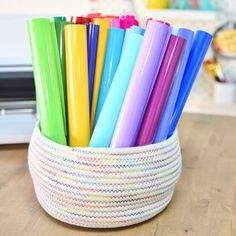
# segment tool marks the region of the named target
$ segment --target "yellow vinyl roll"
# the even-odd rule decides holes
[[[75,24],[77,25],[65,25],[65,40],[66,62],[66,74],[67,96],[68,122],[68,128],[69,146],[75,147],[76,146],[80,147],[84,147],[88,146],[90,135],[89,107],[88,79],[87,52],[87,46],[86,25]]]
[[[108,31],[110,26],[110,21],[109,19],[99,18],[94,18],[92,23],[99,25],[99,34],[97,51],[96,62],[96,67],[94,80],[94,84],[92,100],[91,115],[91,133],[93,129],[95,116],[98,98],[102,73],[103,66],[106,48],[107,39],[108,35]]]

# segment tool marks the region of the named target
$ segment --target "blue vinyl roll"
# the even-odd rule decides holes
[[[99,30],[99,26],[95,24],[87,24],[87,42],[88,60],[88,68],[89,86],[89,100],[90,110],[91,112],[91,107],[93,91],[94,77],[95,73],[96,61],[97,49]]]
[[[171,120],[175,106],[178,95],[179,90],[183,76],[191,49],[194,32],[190,30],[182,28],[181,28],[177,31],[175,31],[171,33],[181,37],[183,37],[186,41],[186,43],[185,48],[180,61],[177,72],[176,72],[170,92],[161,117],[161,120],[156,132],[156,136],[154,140],[154,144],[162,141],[166,139],[168,135],[169,128]]]
[[[107,45],[106,52],[103,69],[100,88],[99,93],[98,101],[97,105],[95,118],[94,125],[96,125],[98,119],[105,100],[108,92],[110,88],[112,82],[119,63],[121,55],[123,43],[125,32],[125,30],[120,28],[111,27],[109,30]]]
[[[123,50],[119,65],[117,69],[116,73],[104,104],[97,122],[92,135],[89,146],[92,147],[109,147],[110,145],[113,134],[119,115],[128,86],[131,76],[141,44],[143,37],[142,35],[134,33],[129,33],[127,39],[126,46]]]
[[[183,110],[185,104],[194,82],[203,62],[204,58],[211,43],[212,39],[212,35],[206,32],[202,31],[197,31],[195,35],[190,53],[186,67],[181,84],[173,115],[171,121],[169,130],[168,135],[168,137],[172,135],[175,130]]]

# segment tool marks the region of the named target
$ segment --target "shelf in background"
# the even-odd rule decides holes
[[[164,19],[166,18],[171,19],[193,20],[200,21],[213,21],[217,20],[217,12],[212,11],[192,10],[185,10],[167,9],[146,9],[142,11],[142,17],[148,18],[149,17]]]

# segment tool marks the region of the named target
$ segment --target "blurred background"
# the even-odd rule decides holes
[[[233,0],[111,0],[20,0],[0,0],[0,28],[1,32],[0,43],[0,144],[5,143],[15,143],[28,142],[30,138],[36,119],[35,95],[31,60],[28,45],[28,37],[26,29],[26,19],[34,17],[63,15],[66,16],[86,14],[90,12],[101,12],[104,14],[135,14],[139,20],[141,26],[145,27],[146,21],[150,17],[170,22],[175,27],[186,27],[194,30],[201,29],[214,34],[214,38],[212,46],[208,53],[185,108],[185,112],[215,114],[236,116],[236,27],[235,20],[236,2]]]

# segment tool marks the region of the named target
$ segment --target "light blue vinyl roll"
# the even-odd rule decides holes
[[[182,79],[189,55],[191,49],[194,32],[190,30],[182,28],[181,27],[178,31],[174,30],[174,33],[172,29],[172,34],[182,37],[186,40],[186,45],[179,64],[170,92],[161,117],[161,120],[158,127],[156,132],[156,136],[153,143],[157,143],[163,141],[167,138],[170,124],[174,109],[178,95],[179,90]]]
[[[180,28],[172,28],[172,34],[174,35],[178,35],[179,29]]]
[[[144,35],[145,31],[144,29],[138,26],[134,25],[132,27],[126,30],[124,40],[122,52],[123,50],[124,49],[128,38],[130,33],[136,33],[142,35]]]
[[[89,146],[92,147],[109,147],[111,142],[112,138],[123,102],[129,83],[136,60],[141,44],[143,37],[142,35],[135,33],[129,33],[126,44],[125,48],[123,50],[120,62],[111,86],[104,104],[97,122],[92,135]]]
[[[109,30],[107,45],[106,52],[103,69],[100,88],[99,93],[98,101],[96,111],[95,118],[95,122],[94,124],[96,125],[98,119],[105,100],[113,79],[119,63],[121,55],[123,44],[125,32],[125,30],[120,28],[111,27]]]
[[[133,32],[138,34],[143,35],[144,35],[145,31],[144,29],[138,26],[134,25],[133,26],[132,25],[130,29],[132,33]]]

